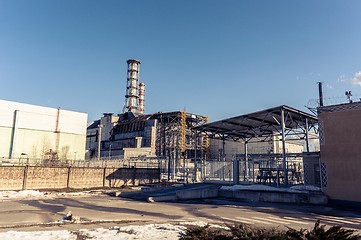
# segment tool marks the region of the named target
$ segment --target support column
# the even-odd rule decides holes
[[[238,161],[237,159],[233,161],[233,183],[234,185],[238,185],[240,183],[239,178],[239,159]]]
[[[244,144],[245,160],[245,169],[244,180],[245,182],[249,180],[249,176],[248,163],[248,152],[247,143],[249,142],[245,141]]]
[[[171,155],[172,155],[172,170],[171,168],[172,174],[172,180],[176,181],[176,156],[177,152],[176,145],[176,135],[174,129],[172,129],[172,146],[173,151]]]
[[[225,164],[226,160],[225,147],[225,140],[223,136],[222,141],[222,166],[223,164],[222,169],[222,180],[225,181]]]
[[[305,131],[306,135],[306,152],[309,152],[309,139],[308,124],[308,120],[306,117],[305,123],[306,133]]]
[[[285,137],[285,116],[284,109],[281,109],[281,115],[282,139],[282,147],[283,151],[282,152],[283,160],[283,164],[284,180],[284,184],[287,185],[288,183],[288,176],[287,167],[286,154]]]
[[[201,182],[205,181],[204,180],[204,173],[203,169],[204,165],[203,163],[204,159],[203,146],[203,137],[201,133],[200,133],[199,137],[200,141],[200,172]]]
[[[194,130],[194,174],[193,179],[194,177],[194,182],[198,181],[197,180],[197,132],[198,131]]]

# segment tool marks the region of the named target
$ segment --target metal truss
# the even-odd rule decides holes
[[[281,136],[283,130],[285,136],[296,136],[292,138],[305,139],[308,132],[313,132],[318,133],[318,121],[317,117],[283,105],[281,106],[253,113],[226,119],[196,127],[195,129],[206,134],[209,138],[218,138],[223,140],[227,140],[251,142],[263,142],[272,140],[276,136]],[[284,122],[284,128],[282,128],[282,121]],[[282,119],[282,110],[283,114],[283,121]]]
[[[155,117],[158,121],[157,125],[156,144],[156,152],[157,156],[171,160],[170,161],[172,169],[182,168],[181,159],[190,158],[194,153],[195,145],[199,151],[203,153],[208,151],[209,142],[207,138],[204,138],[200,141],[196,140],[194,131],[192,129],[207,123],[208,118],[203,116],[184,112],[169,112],[167,113],[158,113]]]

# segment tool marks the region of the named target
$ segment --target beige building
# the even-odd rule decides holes
[[[260,142],[252,142],[247,144],[247,154],[282,154],[282,146],[280,136],[274,136],[272,141]],[[244,141],[227,141],[227,139],[224,143],[225,155],[225,161],[231,161],[235,159],[236,155],[245,153]],[[220,160],[222,157],[223,141],[219,139],[210,139],[209,153],[208,160]],[[302,141],[287,141],[286,144],[286,153],[301,153],[305,151],[304,142]]]
[[[87,120],[87,114],[83,113],[65,110],[58,108],[51,108],[15,102],[0,100],[0,156],[1,160],[25,158],[34,159],[57,159],[61,160],[74,159],[84,159],[85,155],[85,147]]]
[[[330,199],[336,201],[361,202],[361,145],[360,141],[361,131],[361,126],[360,122],[361,116],[361,101],[352,103],[329,106],[319,107],[320,140],[321,160],[321,177],[323,189]]]

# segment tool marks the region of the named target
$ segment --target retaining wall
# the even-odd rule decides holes
[[[140,184],[151,183],[160,181],[160,169],[154,168],[100,168],[78,167],[48,167],[26,166],[0,166],[0,190],[13,190],[36,189],[52,189],[73,188],[77,189],[86,188],[110,187],[135,186]]]
[[[283,192],[261,191],[256,191],[238,190],[240,191],[225,190],[219,189],[219,197],[230,198],[248,201],[272,202],[287,203],[296,203],[309,204],[322,205],[326,205],[328,201],[327,196],[321,192],[309,192],[301,193]]]

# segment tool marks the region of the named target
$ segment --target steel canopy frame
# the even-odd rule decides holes
[[[234,117],[202,125],[194,128],[195,132],[200,132],[206,135],[210,138],[216,138],[224,140],[243,141],[245,144],[245,154],[247,151],[247,143],[252,142],[262,142],[270,140],[275,136],[281,136],[283,152],[283,168],[285,176],[285,184],[287,184],[287,169],[285,145],[286,137],[289,136],[296,136],[292,139],[304,139],[306,142],[306,149],[309,150],[308,135],[309,131],[314,130],[317,134],[318,130],[318,118],[315,116],[285,105],[275,107],[252,113]],[[246,164],[247,162],[247,153],[246,155]]]
[[[234,117],[202,125],[194,128],[197,131],[205,133],[209,138],[218,138],[224,140],[232,140],[237,141],[242,140],[248,142],[251,140],[255,140],[254,142],[266,141],[271,137],[278,135],[282,135],[282,121],[284,121],[284,130],[285,136],[294,135],[299,136],[300,139],[304,139],[307,132],[311,130],[317,131],[318,118],[312,115],[290,107],[285,105],[276,107],[252,113]]]

